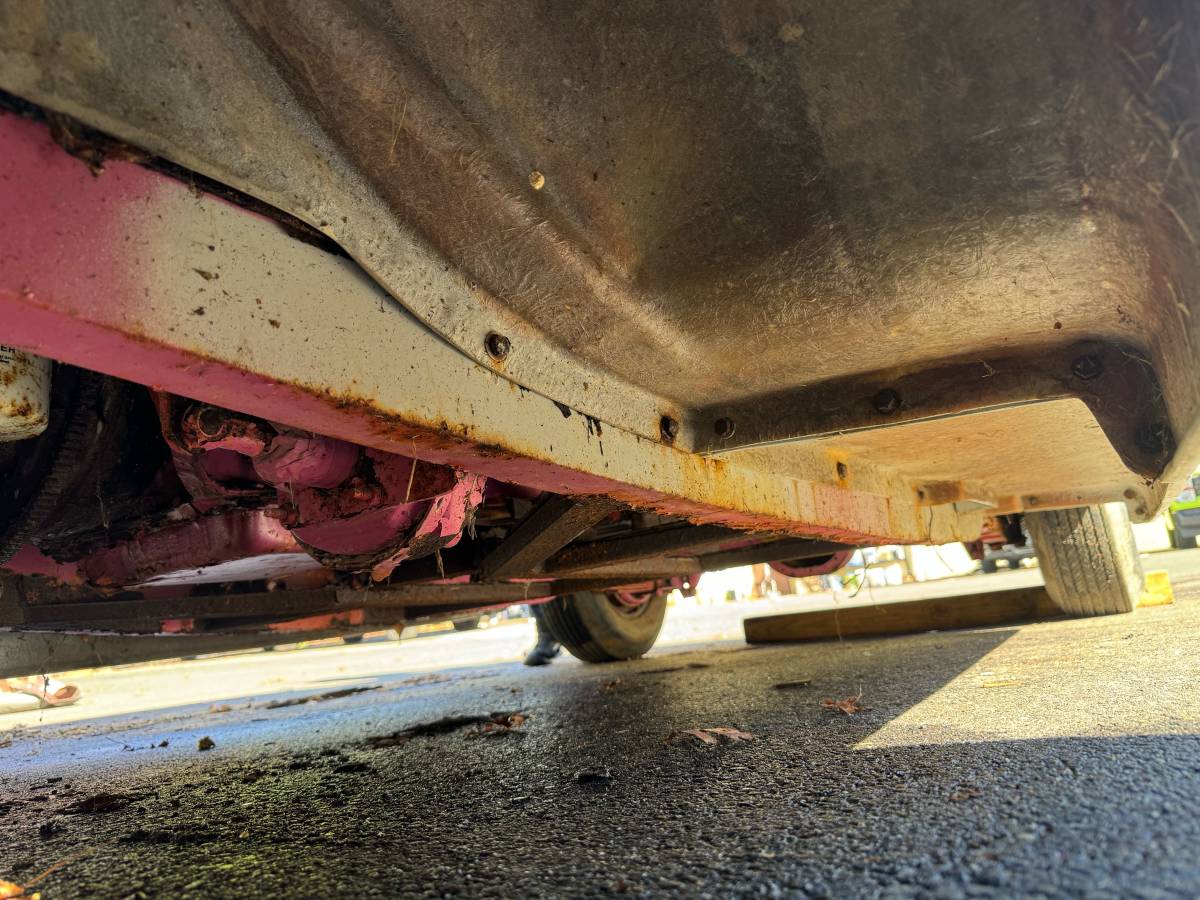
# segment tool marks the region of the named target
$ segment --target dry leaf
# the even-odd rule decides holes
[[[21,885],[6,881],[0,880],[0,898],[24,898],[28,896],[25,893],[25,888]]]
[[[475,738],[487,736],[496,736],[507,734],[520,727],[528,718],[525,714],[518,712],[505,713],[499,712],[490,714],[489,719],[476,727],[467,731],[465,737],[470,738]]]
[[[715,727],[713,728],[691,729],[673,733],[669,736],[668,741],[674,741],[686,738],[693,738],[708,746],[715,746],[723,742],[732,743],[757,740],[753,734],[731,727]]]
[[[835,700],[832,698],[826,698],[822,699],[821,704],[822,708],[833,711],[839,711],[848,716],[860,712],[864,709],[860,704],[861,694],[855,696],[839,700]]]
[[[204,752],[215,748],[216,744],[209,736],[204,736],[198,740],[198,751]]]

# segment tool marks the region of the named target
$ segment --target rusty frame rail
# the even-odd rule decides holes
[[[1110,342],[1084,341],[1038,351],[948,362],[914,372],[886,372],[823,383],[756,402],[752,408],[723,406],[708,409],[703,418],[710,423],[700,452],[714,453],[875,429],[1068,398],[1083,400],[1127,468],[1148,480],[1160,477],[1170,463],[1176,444],[1159,380],[1146,356],[1133,347]]]
[[[783,471],[696,456],[683,446],[670,446],[582,414],[506,379],[502,362],[486,368],[457,351],[400,306],[350,260],[296,240],[274,223],[134,163],[109,160],[100,176],[56,145],[44,125],[0,114],[0,206],[23,210],[0,227],[6,251],[0,261],[0,338],[13,346],[199,400],[338,438],[561,494],[606,496],[629,505],[730,527],[858,544],[971,538],[982,515],[920,508],[913,483],[888,469],[857,460],[850,479],[824,451],[801,451]]]

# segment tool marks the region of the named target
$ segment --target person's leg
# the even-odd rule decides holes
[[[540,603],[530,606],[531,613],[535,621],[537,629],[537,643],[528,653],[524,661],[525,666],[539,666],[546,665],[561,652],[561,647],[551,634],[545,625]]]

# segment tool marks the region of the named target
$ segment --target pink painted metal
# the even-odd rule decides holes
[[[631,608],[635,608],[643,605],[650,600],[658,593],[657,586],[653,581],[645,584],[628,586],[622,589],[609,592],[609,596],[623,606]]]
[[[270,624],[266,627],[272,632],[283,634],[322,630],[332,628],[362,625],[366,620],[366,612],[362,609],[356,609],[331,614],[319,615]]]
[[[389,550],[395,541],[410,532],[429,505],[423,502],[395,505],[371,509],[340,519],[330,519],[293,528],[293,533],[302,543],[330,554],[350,557],[362,554],[373,554]]]
[[[627,503],[703,522],[861,543],[890,541],[888,498],[813,483],[809,489],[830,514],[819,519],[855,523],[856,529],[807,524],[777,515],[742,511],[731,496],[728,507],[561,465],[552,460],[474,443],[467,434],[453,434],[434,423],[382,422],[367,404],[312,390],[303,384],[275,381],[230,364],[138,335],[137,305],[144,299],[144,287],[121,250],[126,227],[121,218],[125,210],[153,205],[160,192],[184,190],[162,176],[130,163],[109,161],[100,179],[54,144],[43,125],[0,115],[0,209],[21,209],[21,217],[5,230],[6,246],[0,256],[0,315],[5,343],[74,364],[96,369],[182,396],[202,396],[208,402],[267,419],[286,418],[316,433],[525,486],[532,490],[585,495],[606,495]],[[720,462],[689,460],[699,480],[709,478]]]
[[[447,467],[355,445],[210,406],[182,409],[183,402],[161,393],[156,397],[164,433],[186,487],[197,492],[196,501],[208,510],[233,497],[255,493],[255,484],[274,486],[278,519],[291,531],[303,549],[328,567],[373,572],[375,578],[385,578],[399,562],[453,545],[483,496],[484,477],[465,475]]]
[[[60,563],[44,555],[33,544],[26,544],[4,565],[4,569],[16,575],[40,575],[60,581],[67,584],[83,584],[83,578],[76,563]]]
[[[232,510],[224,513],[204,516],[147,533],[87,557],[77,567],[88,582],[102,586],[126,586],[146,584],[209,583],[249,578],[281,577],[321,568],[302,548],[283,524],[259,510]]]
[[[238,483],[250,483],[256,480],[257,473],[251,460],[243,454],[231,449],[217,448],[208,450],[195,456],[189,454],[189,458],[194,458],[195,465],[215,482],[217,491],[224,493],[230,490],[225,485],[231,482]],[[194,467],[189,465],[189,469]]]
[[[253,457],[253,468],[264,481],[276,485],[297,485],[325,489],[332,489],[342,484],[350,475],[359,459],[360,448],[346,442],[314,435],[281,434],[274,438],[267,448]]]
[[[461,473],[459,481],[451,491],[441,494],[432,501],[428,510],[409,538],[406,547],[372,567],[371,575],[373,580],[383,580],[403,561],[454,546],[459,542],[465,528],[483,499],[486,481],[483,476]]]
[[[773,562],[769,564],[772,569],[786,576],[797,578],[828,574],[836,571],[847,565],[854,551],[848,550],[833,554],[829,559],[820,564],[804,566],[792,566],[784,562]]]

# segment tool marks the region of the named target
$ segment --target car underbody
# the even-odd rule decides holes
[[[219,3],[45,0],[0,7],[0,335],[7,365],[40,368],[6,380],[8,442],[0,445],[0,550],[7,573],[0,599],[0,670],[21,672],[190,652],[365,630],[514,603],[601,593],[618,610],[633,610],[715,568],[767,561],[794,575],[831,571],[857,546],[977,539],[984,519],[1120,501],[1140,521],[1153,516],[1200,458],[1197,276],[1200,205],[1195,110],[1200,11],[1185,2],[1017,2],[1000,15],[984,0],[672,4],[410,4],[368,0]]]

